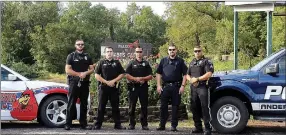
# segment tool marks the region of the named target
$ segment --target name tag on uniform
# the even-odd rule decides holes
[[[74,61],[80,61],[78,59],[74,59]]]

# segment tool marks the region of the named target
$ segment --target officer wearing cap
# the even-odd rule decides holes
[[[69,54],[67,57],[65,69],[66,73],[68,76],[68,83],[69,87],[68,100],[67,111],[65,128],[66,130],[70,130],[70,126],[72,125],[72,119],[74,115],[75,109],[76,100],[79,98],[81,102],[80,105],[80,118],[79,122],[82,129],[89,129],[91,128],[87,126],[87,122],[86,118],[87,114],[87,109],[89,92],[89,88],[90,80],[89,82],[90,75],[93,71],[94,70],[92,60],[88,55],[88,54],[83,52],[84,47],[84,43],[83,40],[76,40],[75,45],[76,51]]]
[[[181,101],[181,94],[183,93],[186,81],[187,66],[186,65],[183,59],[177,56],[176,55],[177,50],[174,44],[170,44],[168,48],[168,50],[169,56],[164,58],[161,60],[156,72],[157,86],[157,91],[161,96],[160,118],[160,124],[157,130],[165,130],[165,126],[168,116],[168,102],[171,98],[172,110],[171,132],[172,131],[177,131],[178,119],[178,108]],[[161,78],[163,81],[163,86],[162,88],[161,82]]]
[[[210,122],[211,118],[209,106],[210,99],[209,98],[209,91],[207,85],[207,80],[211,77],[213,72],[214,72],[214,68],[212,63],[209,59],[205,58],[202,52],[202,48],[199,46],[195,46],[194,49],[195,58],[191,61],[189,66],[187,78],[190,81],[191,85],[191,110],[193,114],[193,118],[195,125],[195,129],[192,130],[192,133],[202,133],[203,131],[201,119],[202,118],[204,122],[205,128],[205,135],[211,135],[211,126]]]
[[[136,59],[131,61],[128,65],[126,69],[126,77],[129,81],[128,85],[129,95],[129,117],[130,121],[129,128],[127,128],[131,130],[135,129],[135,123],[136,125],[135,117],[135,113],[136,105],[138,98],[139,98],[141,106],[141,114],[140,119],[142,127],[142,130],[149,130],[147,120],[147,116],[148,96],[148,84],[147,82],[152,79],[152,69],[148,62],[144,60],[143,59],[142,57],[143,49],[139,46],[135,48],[135,51]]]
[[[99,61],[97,66],[95,70],[95,77],[98,81],[99,83],[98,88],[99,92],[98,95],[98,99],[99,105],[98,103],[97,117],[96,121],[94,125],[93,129],[97,130],[101,129],[101,127],[103,122],[106,105],[108,101],[109,99],[111,104],[112,110],[112,115],[115,123],[114,128],[117,129],[124,129],[126,128],[121,125],[120,117],[119,102],[119,97],[120,93],[119,88],[119,82],[124,76],[125,71],[124,70],[121,64],[118,60],[114,60],[113,57],[113,48],[111,47],[106,47],[105,50],[105,59]]]

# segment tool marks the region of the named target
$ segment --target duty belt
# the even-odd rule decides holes
[[[142,86],[146,84],[146,82],[142,84],[137,82],[132,81],[128,83],[130,85],[128,86],[138,87]]]
[[[181,82],[164,82],[163,85],[166,86],[180,86],[181,84]]]

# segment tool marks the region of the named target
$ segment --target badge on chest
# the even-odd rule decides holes
[[[116,67],[117,63],[116,65],[116,62],[107,62],[103,64],[103,67]]]
[[[146,63],[144,62],[140,63],[137,63],[133,65],[133,68],[145,67],[146,65]]]

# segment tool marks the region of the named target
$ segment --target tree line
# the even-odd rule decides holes
[[[154,13],[150,7],[146,6],[140,7],[133,3],[128,6],[126,12],[120,12],[117,8],[108,9],[101,4],[93,5],[89,2],[69,2],[66,6],[61,2],[3,2],[2,7],[2,19],[1,23],[2,27],[2,37],[1,41],[2,49],[1,57],[2,63],[14,68],[19,71],[26,72],[29,70],[28,77],[35,77],[33,72],[37,72],[44,71],[56,73],[64,73],[64,66],[67,55],[74,50],[74,43],[76,39],[84,39],[86,49],[95,62],[100,58],[100,44],[107,39],[121,43],[126,42],[131,43],[139,39],[143,39],[147,42],[153,45],[153,54],[160,53],[160,56],[167,56],[167,45],[171,42],[175,43],[178,47],[180,56],[187,59],[191,58],[193,54],[192,50],[195,45],[202,45],[207,55],[214,55],[231,54],[233,50],[233,8],[230,6],[226,6],[221,2],[168,2],[166,12],[164,16],[160,16]],[[250,60],[255,57],[259,57],[264,58],[266,53],[266,12],[243,12],[239,14],[239,52],[246,55]],[[285,39],[285,17],[273,16],[273,50],[277,51],[286,44]],[[275,7],[275,11],[285,11],[286,7]]]

